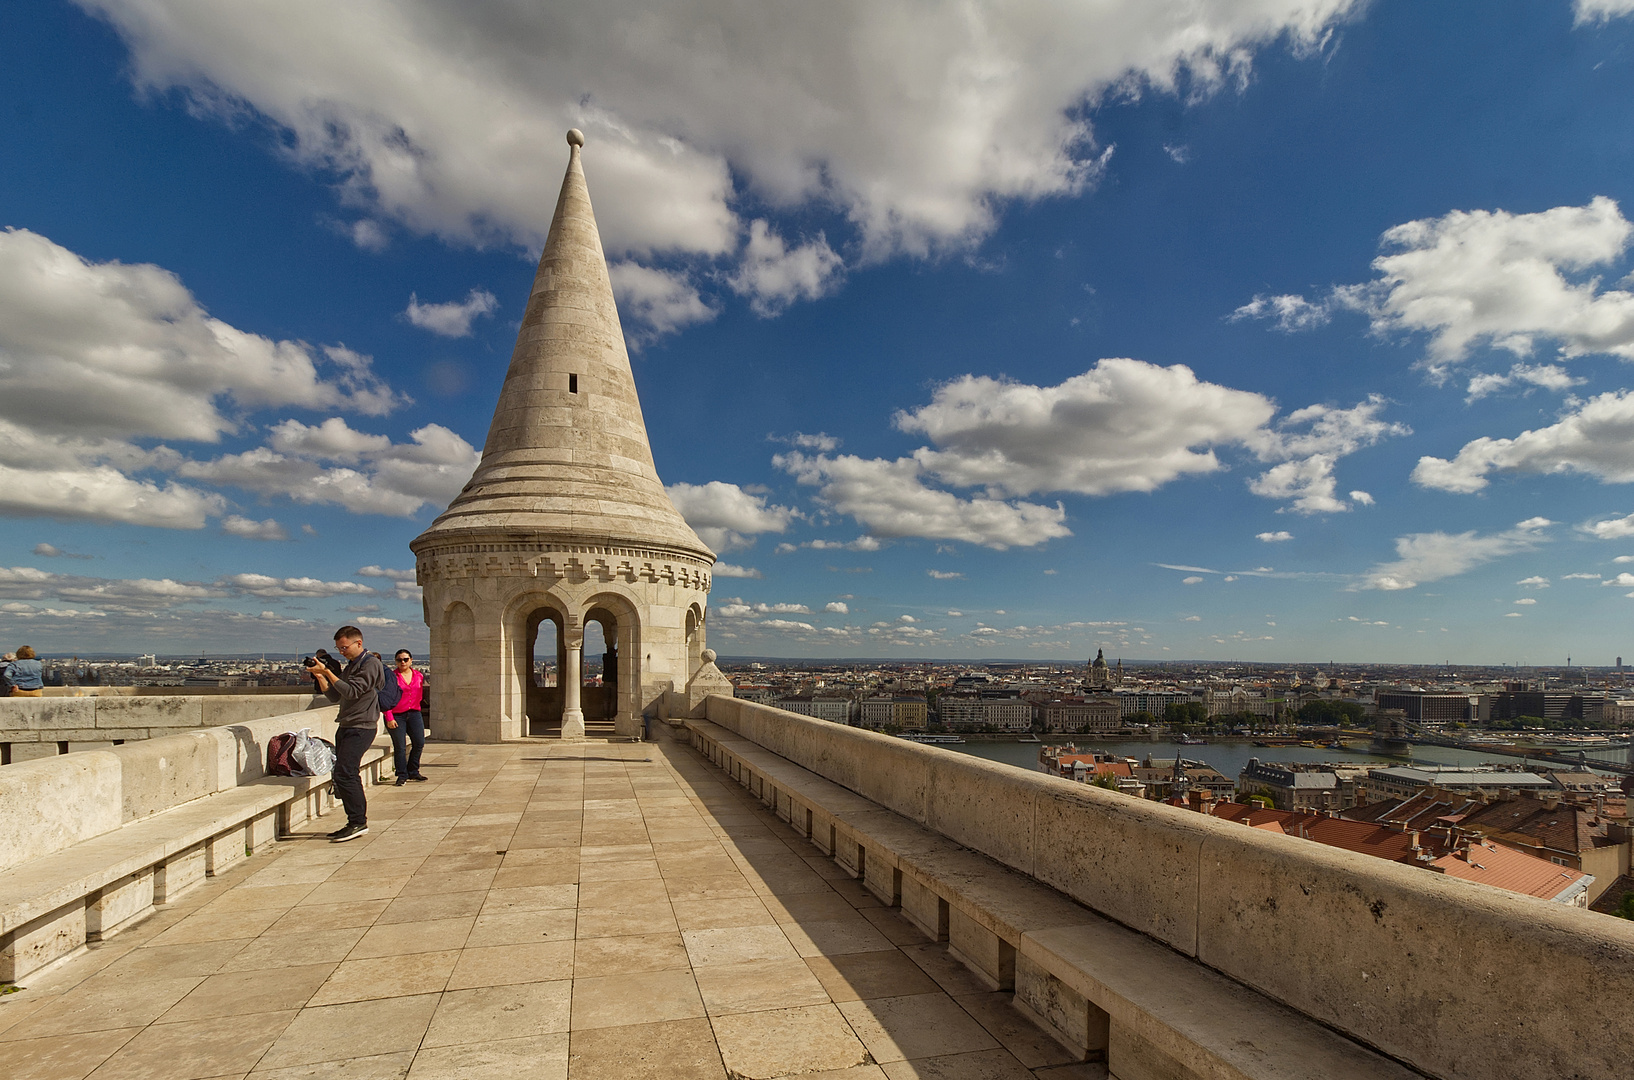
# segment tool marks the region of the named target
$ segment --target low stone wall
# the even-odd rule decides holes
[[[941,749],[817,720],[736,699],[713,696],[706,703],[707,720],[950,839],[987,855],[1247,986],[1434,1076],[1451,1078],[1624,1077],[1634,1041],[1621,1020],[1634,989],[1634,924],[1239,825]]]
[[[0,764],[16,763],[70,752],[109,748],[116,744],[159,738],[190,730],[217,727],[328,706],[327,700],[308,693],[279,687],[277,692],[219,692],[212,688],[200,688],[208,693],[128,693],[167,688],[88,688],[82,696],[69,696],[67,688],[50,688],[43,698],[0,698]]]
[[[266,745],[275,734],[304,727],[332,740],[338,708],[325,707],[16,764],[0,771],[0,981],[16,981],[72,955],[274,841],[280,833],[325,811],[332,803],[329,777],[266,777]],[[381,737],[364,757],[366,779],[377,782],[382,763],[390,760],[390,745]]]

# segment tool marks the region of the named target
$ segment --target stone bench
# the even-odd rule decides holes
[[[121,826],[23,861],[0,873],[0,982],[15,982],[75,954],[89,942],[97,942],[263,848],[334,805],[329,775],[314,777],[259,777],[138,817]],[[378,783],[382,765],[391,760],[390,742],[383,737],[363,757],[365,783]]]
[[[1417,1074],[1142,934],[1106,919],[1047,886],[956,843],[706,720],[688,720],[692,744],[859,880],[883,903],[896,907],[931,940],[941,941],[988,985],[1013,992],[1015,1006],[1082,1058],[1106,1060],[1111,1075],[1122,1080],[1154,1078],[1386,1078],[1404,1080]]]

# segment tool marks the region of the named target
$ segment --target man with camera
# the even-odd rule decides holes
[[[381,661],[364,648],[362,630],[347,624],[334,634],[336,650],[348,662],[338,675],[312,656],[305,660],[306,671],[315,679],[319,691],[329,700],[340,704],[335,743],[336,759],[332,772],[332,788],[346,810],[347,822],[342,828],[328,835],[332,843],[346,842],[368,832],[365,794],[360,773],[362,757],[378,734],[379,711],[378,694],[384,684],[385,672]]]

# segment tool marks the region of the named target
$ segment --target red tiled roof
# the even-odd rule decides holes
[[[1432,868],[1452,876],[1551,900],[1586,875],[1580,872],[1499,844],[1484,842],[1470,845],[1467,852],[1446,855],[1430,864]]]

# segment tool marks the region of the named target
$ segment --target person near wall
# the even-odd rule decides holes
[[[378,734],[380,715],[378,693],[384,684],[385,674],[381,661],[365,649],[361,629],[348,625],[337,630],[334,637],[336,649],[347,662],[338,677],[316,658],[309,660],[306,671],[314,678],[325,697],[340,704],[335,742],[336,758],[332,773],[332,788],[346,810],[347,824],[329,835],[330,842],[345,842],[368,833],[366,799],[361,778],[361,759]]]
[[[407,649],[399,649],[394,658],[395,669],[386,677],[397,679],[401,696],[396,706],[386,714],[386,725],[393,742],[396,785],[401,786],[409,781],[419,782],[427,780],[420,772],[420,762],[425,740],[425,729],[422,708],[425,683],[424,674],[413,667],[412,656]]]
[[[25,645],[18,648],[14,657],[5,666],[5,677],[12,686],[9,696],[16,697],[43,697],[43,671],[41,663],[36,657],[35,650],[30,646]]]

